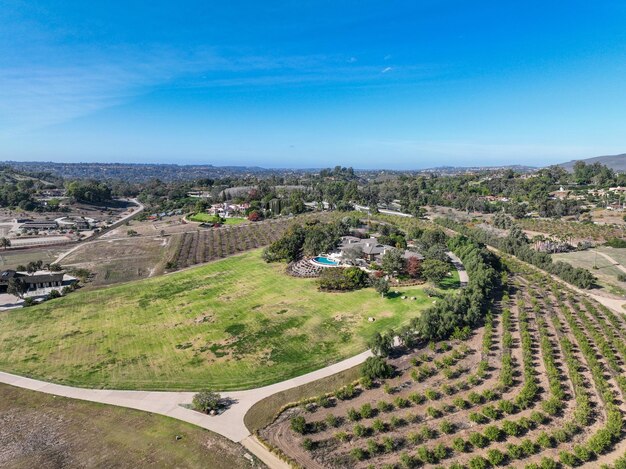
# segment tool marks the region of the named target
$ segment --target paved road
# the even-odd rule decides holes
[[[244,422],[244,416],[255,403],[278,392],[312,382],[358,365],[371,355],[371,351],[367,351],[340,362],[301,376],[268,386],[244,391],[222,392],[222,396],[233,401],[232,406],[220,415],[210,416],[182,407],[191,403],[194,392],[159,392],[86,389],[55,384],[2,372],[0,372],[0,382],[22,388],[71,398],[131,408],[169,416],[207,429],[224,436],[235,442],[240,442],[270,467],[282,468],[287,466],[252,437]]]
[[[467,272],[460,258],[450,251],[446,252],[446,253],[457,270],[459,274],[460,286],[463,287],[467,286],[469,281],[469,277]]]

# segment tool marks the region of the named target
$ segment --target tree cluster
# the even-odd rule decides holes
[[[440,218],[435,221],[440,224],[470,237],[478,242],[488,244],[516,257],[560,278],[577,287],[587,289],[594,286],[596,279],[589,271],[583,268],[576,268],[567,263],[561,261],[553,262],[550,254],[534,251],[523,232],[515,224],[511,229],[510,233],[507,237],[501,238],[486,231],[478,228],[471,228],[447,218]]]
[[[330,223],[321,223],[313,221],[304,225],[295,225],[289,228],[285,234],[279,239],[266,248],[263,254],[264,259],[268,262],[274,262],[283,261],[292,262],[299,259],[304,255],[311,256],[326,252],[332,251],[338,243],[341,237],[347,233],[348,228],[342,221]]]

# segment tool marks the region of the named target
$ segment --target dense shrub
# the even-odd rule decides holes
[[[192,402],[193,407],[197,410],[201,412],[208,413],[212,411],[217,411],[223,407],[223,405],[220,394],[210,391],[202,391],[194,395]]]
[[[494,234],[478,228],[471,228],[448,218],[437,218],[436,223],[451,229],[470,237],[476,242],[488,244],[550,273],[559,277],[569,283],[580,288],[588,289],[594,286],[596,279],[589,271],[583,268],[575,268],[564,262],[559,261],[553,262],[550,254],[536,251],[532,248],[527,238],[514,234],[521,231],[517,226],[512,227],[510,236],[501,238]]]
[[[391,378],[394,374],[394,368],[389,364],[382,358],[377,356],[372,357],[368,357],[364,363],[361,369],[361,373],[362,377],[368,378],[372,380],[375,379],[382,379]]]
[[[320,290],[327,291],[349,291],[359,289],[365,287],[368,283],[368,277],[366,272],[356,267],[348,267],[346,268],[327,268],[322,270],[318,282]]]

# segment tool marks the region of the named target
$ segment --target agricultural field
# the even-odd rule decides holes
[[[626,295],[626,282],[619,281],[618,276],[626,273],[624,266],[626,266],[626,249],[614,248],[605,246],[601,246],[591,250],[552,254],[554,261],[563,261],[568,263],[575,267],[579,267],[587,269],[597,277],[599,286],[608,293],[620,295]]]
[[[68,250],[68,246],[50,246],[48,247],[42,247],[19,250],[10,250],[0,251],[0,270],[14,269],[19,265],[25,265],[32,261],[42,260],[44,264],[54,262],[57,257],[63,252]]]
[[[88,288],[104,286],[158,276],[167,271],[184,268],[222,258],[248,250],[265,246],[279,237],[293,220],[285,219],[268,221],[252,224],[227,225],[216,229],[199,229],[195,225],[182,222],[180,218],[173,218],[155,222],[145,221],[133,221],[106,234],[99,239],[78,247],[62,259],[61,264],[71,269],[88,269],[93,275],[87,285]],[[125,233],[131,228],[138,236],[128,237]],[[39,253],[31,256],[35,260],[40,259]],[[50,249],[39,252],[57,252]],[[5,258],[0,252],[0,261]]]
[[[529,218],[525,219],[516,220],[516,223],[525,230],[542,233],[573,243],[584,240],[592,240],[598,242],[603,242],[611,238],[623,238],[626,234],[625,226],[619,226],[581,223],[575,222],[568,222],[560,220],[542,219],[533,219]]]
[[[243,447],[209,431],[166,417],[139,411],[69,399],[22,389],[0,384],[0,467],[15,469],[77,467],[113,467],[117,468],[154,467],[175,467],[221,469],[225,467],[237,469],[251,468],[250,461],[244,458],[245,451]],[[257,460],[254,467],[264,467]]]
[[[589,212],[594,222],[598,222],[604,224],[625,225],[624,217],[625,213],[613,210],[599,209],[595,209]]]
[[[272,219],[261,222],[230,225],[212,229],[201,229],[185,233],[176,240],[176,245],[169,259],[169,264],[179,269],[207,262],[268,245],[280,238],[291,224],[295,221],[302,221],[321,218],[330,218],[325,214],[309,214],[292,219]]]
[[[623,421],[626,410],[626,319],[517,262],[509,260],[508,288],[482,327],[465,340],[454,340],[426,345],[388,360],[397,369],[393,378],[360,381],[338,388],[326,388],[327,393],[291,406],[260,431],[260,438],[294,463],[307,468],[377,467],[394,468],[430,467],[478,469],[503,466],[533,468],[584,467],[622,468],[626,463]]]
[[[210,388],[220,390],[251,388],[279,381],[311,371],[364,351],[367,341],[375,332],[404,324],[433,302],[424,291],[424,286],[397,288],[400,293],[383,299],[371,288],[345,293],[326,293],[318,291],[315,280],[294,278],[285,274],[285,264],[267,264],[262,260],[260,249],[195,268],[145,280],[75,293],[34,307],[8,311],[0,315],[0,369],[65,384],[120,389],[195,389]],[[416,299],[401,299],[402,294]]]

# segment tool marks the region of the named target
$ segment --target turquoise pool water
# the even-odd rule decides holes
[[[340,264],[339,263],[327,257],[322,256],[318,256],[312,259],[314,261],[320,264],[332,266],[336,266]]]

